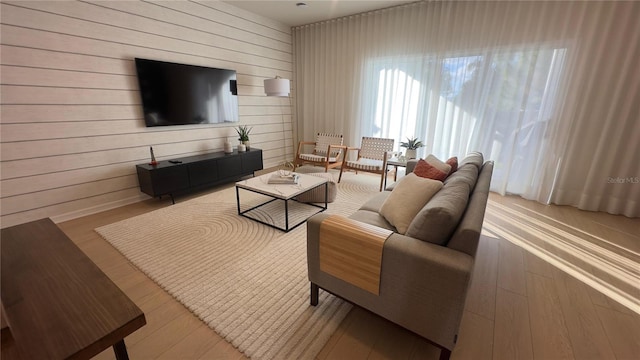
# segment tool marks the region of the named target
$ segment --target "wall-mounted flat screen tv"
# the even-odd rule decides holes
[[[238,113],[237,87],[236,72],[231,70],[189,65],[135,58],[136,67],[146,126],[186,125],[191,124],[213,124],[237,122],[239,118]]]

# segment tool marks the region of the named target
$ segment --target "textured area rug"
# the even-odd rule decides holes
[[[254,359],[313,359],[319,352],[351,308],[347,303],[322,291],[318,307],[309,306],[309,287],[306,258],[306,224],[286,233],[237,215],[235,187],[226,189],[96,229],[98,233],[121,252],[130,261],[213,329],[247,356]],[[326,213],[350,215],[378,190],[379,178],[364,174],[345,173],[338,189],[336,201],[330,204]],[[241,204],[246,208],[264,200],[261,196],[241,190]],[[263,214],[267,219],[279,210],[272,208]]]

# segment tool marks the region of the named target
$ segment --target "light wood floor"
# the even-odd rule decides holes
[[[453,359],[637,359],[640,355],[640,316],[547,262],[491,231],[482,236],[473,280],[461,326],[458,344],[452,355]],[[242,355],[126,260],[121,254],[94,232],[94,228],[170,205],[167,200],[151,200],[58,224],[63,230],[145,313],[148,324],[125,339],[131,359],[241,359]],[[633,267],[637,272],[639,264],[633,254],[640,254],[640,219],[581,211],[570,207],[547,206],[513,197],[501,197],[492,193],[485,224],[492,224],[494,229],[505,229],[521,238],[532,237],[519,229],[521,219],[504,219],[500,208],[508,213],[523,212],[553,228],[573,229],[570,234],[593,242],[593,238],[605,239],[609,250],[636,263]],[[318,356],[318,359],[437,359],[439,351],[419,337],[356,306],[349,314]],[[113,352],[109,349],[95,357],[99,359],[114,359]],[[584,267],[593,266],[592,272],[604,277],[608,273],[585,262]],[[634,286],[627,285],[625,290],[632,293]],[[552,246],[546,246],[549,252],[555,251]],[[620,282],[611,275],[611,282]]]

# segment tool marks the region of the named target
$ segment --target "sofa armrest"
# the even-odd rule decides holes
[[[396,288],[400,284],[413,284],[417,282],[421,282],[425,279],[430,279],[436,283],[453,285],[460,282],[464,283],[468,282],[473,266],[473,258],[465,253],[443,246],[430,243],[396,233],[392,233],[384,244],[383,253],[383,272],[388,272],[396,277],[394,283]],[[308,267],[312,266],[319,268],[319,258],[320,226],[324,220],[331,216],[337,216],[322,213],[315,215],[308,220],[307,225]],[[359,223],[359,221],[343,218],[345,222]]]
[[[395,233],[386,240],[383,249],[381,274],[379,295],[375,295],[320,270],[319,255],[319,232],[322,221],[331,215],[319,214],[309,219],[307,225],[307,247],[309,280],[314,284],[338,296],[369,310],[449,349],[453,348],[463,311],[474,262],[472,257],[462,252]]]

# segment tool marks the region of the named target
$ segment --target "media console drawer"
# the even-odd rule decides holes
[[[228,182],[236,181],[244,176],[253,175],[254,171],[263,169],[262,149],[251,148],[248,152],[234,152],[230,154],[219,152],[168,160],[159,161],[157,165],[143,164],[136,165],[140,189],[144,193],[154,197],[160,197],[167,194],[173,199],[174,194],[202,188]]]

